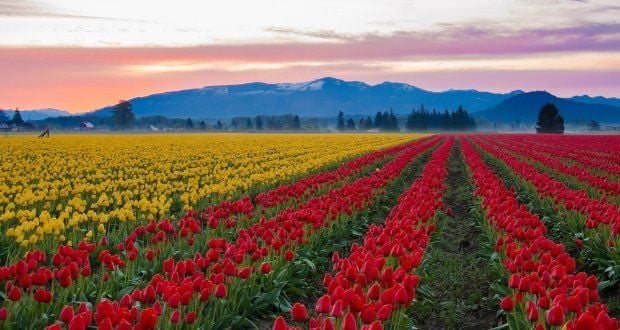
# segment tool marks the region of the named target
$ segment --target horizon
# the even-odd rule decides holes
[[[505,93],[516,90],[548,92],[559,97],[588,96],[620,97],[620,5],[608,0],[582,1],[559,0],[547,2],[535,0],[499,3],[489,0],[479,0],[463,3],[388,0],[384,1],[298,2],[271,0],[259,3],[237,0],[212,5],[190,0],[171,2],[125,1],[115,0],[104,3],[86,3],[74,0],[49,1],[35,0],[16,3],[0,0],[0,69],[4,74],[0,84],[0,102],[4,107],[26,109],[56,108],[78,114],[111,105],[120,100],[179,90],[254,82],[277,83],[295,83],[315,80],[319,77],[334,77],[348,81],[361,81],[372,85],[386,81],[406,83],[429,91],[470,90]]]

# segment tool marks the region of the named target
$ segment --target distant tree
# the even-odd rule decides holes
[[[591,120],[587,125],[589,131],[600,131],[601,129],[600,123],[599,122],[595,120]]]
[[[383,114],[379,111],[378,111],[375,117],[374,123],[374,127],[378,129],[381,129],[383,125]]]
[[[217,131],[218,130],[223,130],[224,128],[223,123],[219,120],[218,120],[215,127]]]
[[[189,118],[186,120],[185,129],[190,130],[194,129],[194,124],[191,118]]]
[[[297,115],[296,114],[293,120],[292,128],[293,130],[297,130],[301,129],[301,125],[299,116]]]
[[[120,129],[125,129],[130,128],[135,119],[135,115],[132,109],[132,105],[129,101],[121,100],[118,104],[113,107],[112,114],[115,125]]]
[[[233,130],[237,130],[238,127],[237,122],[234,118],[231,123],[231,126]]]
[[[21,127],[25,126],[24,125],[24,121],[19,110],[17,108],[14,112],[14,114],[12,120],[9,122],[16,126]]]
[[[546,103],[540,110],[538,117],[536,129],[538,133],[551,133],[562,134],[564,131],[564,121],[563,117],[559,114],[559,110],[555,105],[551,103]]]
[[[358,129],[359,131],[363,131],[369,129],[367,128],[366,119],[361,117],[358,123]]]
[[[263,130],[263,122],[260,116],[257,116],[255,121],[256,123],[256,130],[261,131]]]
[[[336,129],[341,131],[345,129],[345,125],[344,114],[342,111],[339,111],[337,119],[337,122]]]
[[[0,110],[0,123],[4,123],[9,121],[9,119],[5,112],[1,109]]]
[[[373,122],[371,117],[369,116],[367,116],[366,121],[366,129],[369,129],[373,128]]]
[[[355,122],[352,118],[348,118],[346,122],[346,130],[350,130],[353,131],[356,129]]]
[[[205,122],[206,121],[200,121],[199,126],[200,130],[207,130],[207,126]]]
[[[248,118],[250,117],[246,118],[245,128],[248,130],[253,130],[253,124],[250,118]]]

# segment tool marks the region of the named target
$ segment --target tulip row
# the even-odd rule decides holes
[[[96,306],[96,310],[107,310],[96,315],[94,320],[98,326],[128,324],[147,324],[137,312],[134,302],[139,301],[143,307],[142,312],[151,309],[160,317],[163,313],[171,313],[171,321],[178,319],[177,307],[192,304],[193,308],[200,304],[208,303],[212,294],[221,299],[233,300],[243,295],[243,288],[254,286],[253,274],[259,270],[263,274],[272,274],[272,264],[292,260],[295,255],[293,251],[297,246],[305,244],[312,233],[345,215],[358,212],[373,202],[382,188],[399,173],[414,157],[438,142],[439,137],[411,146],[398,157],[379,170],[354,182],[312,199],[301,205],[299,209],[289,208],[269,221],[264,219],[247,229],[238,229],[236,242],[222,239],[201,237],[200,222],[192,217],[197,213],[191,213],[176,224],[166,221],[139,227],[116,247],[121,253],[123,261],[106,251],[99,254],[100,263],[113,262],[110,274],[103,271],[102,280],[116,276],[118,269],[128,270],[135,263],[142,263],[138,269],[155,269],[155,273],[144,288],[135,290],[118,301],[101,300]],[[177,261],[167,257],[158,267],[157,262],[164,257],[159,255],[170,244],[184,239],[186,246],[191,246],[194,238],[204,240],[209,249],[203,255],[197,253],[194,257]],[[221,208],[207,210],[208,218],[226,217],[233,213],[252,214],[252,207],[246,198],[234,203],[223,203]],[[78,313],[70,320],[88,325],[84,317]],[[114,285],[111,280],[106,287],[111,292],[120,291]],[[216,308],[209,314],[214,317],[225,312]],[[195,315],[205,323],[205,315]],[[223,302],[211,302],[216,306],[222,307]],[[141,252],[146,260],[137,259]],[[57,323],[52,327],[59,327],[61,323]],[[233,292],[233,298],[227,292]]]
[[[620,273],[616,271],[620,257],[620,236],[611,237],[610,229],[602,226],[586,230],[586,216],[578,210],[568,210],[562,202],[551,196],[540,194],[536,186],[527,180],[514,173],[512,169],[504,162],[483,152],[486,161],[492,167],[505,183],[514,187],[520,201],[528,205],[528,210],[541,216],[549,230],[549,236],[556,241],[564,244],[568,251],[578,262],[579,267],[584,267],[591,273],[597,275],[601,283],[601,289],[606,290],[620,282]]]
[[[454,138],[452,137],[435,151],[426,165],[421,175],[406,192],[399,197],[398,203],[392,210],[382,225],[372,225],[365,235],[363,245],[353,244],[348,258],[340,258],[337,253],[332,254],[333,272],[325,274],[323,283],[328,292],[317,300],[315,309],[319,316],[309,319],[309,329],[359,329],[382,329],[385,323],[397,328],[403,311],[411,304],[415,297],[415,289],[419,282],[419,277],[413,274],[413,270],[418,267],[423,257],[425,248],[435,227],[433,222],[436,212],[444,207],[442,196],[446,188],[444,181],[447,175],[447,164]],[[308,314],[305,306],[296,303],[291,310],[293,320],[298,322],[307,321]],[[281,315],[275,322],[273,329],[285,329],[290,328]]]
[[[518,143],[533,149],[539,150],[551,156],[571,162],[590,171],[602,171],[614,175],[620,175],[620,159],[618,159],[620,141],[618,136],[576,136],[538,135],[534,136],[526,135],[519,135],[517,139]]]
[[[605,194],[611,196],[620,195],[620,182],[610,182],[607,176],[597,175],[593,174],[586,169],[579,166],[566,164],[560,160],[544,155],[541,150],[531,145],[518,145],[519,138],[514,136],[503,136],[498,138],[494,138],[494,142],[497,146],[502,148],[515,154],[540,163],[545,167],[553,170],[565,175],[572,176],[581,181],[589,185],[600,189]]]
[[[510,327],[516,329],[526,328],[549,329],[554,327],[568,329],[618,329],[618,320],[608,316],[606,305],[599,303],[597,278],[581,272],[576,272],[574,259],[564,251],[564,247],[546,238],[547,229],[537,216],[527,211],[526,206],[517,202],[514,192],[506,188],[501,180],[482,160],[479,154],[466,139],[461,139],[462,151],[475,186],[475,195],[480,198],[490,237],[495,238],[495,250],[499,254],[509,292],[500,303],[500,307],[505,311]]]
[[[590,198],[585,191],[578,191],[570,189],[564,184],[554,179],[547,174],[539,172],[535,167],[508,154],[502,150],[478,137],[473,137],[476,143],[486,152],[501,160],[506,164],[517,174],[533,184],[543,197],[552,197],[556,204],[561,204],[568,210],[574,210],[586,216],[585,225],[587,229],[591,229],[599,227],[608,228],[611,233],[611,237],[615,238],[620,231],[620,209],[617,205],[609,203],[605,198],[597,199]]]

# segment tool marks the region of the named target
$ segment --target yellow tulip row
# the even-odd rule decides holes
[[[93,231],[105,232],[107,223],[112,221],[129,222],[169,216],[173,213],[199,207],[199,203],[212,202],[307,174],[335,162],[374,150],[398,144],[421,136],[409,134],[180,134],[176,135],[66,135],[43,139],[21,136],[0,139],[0,230],[24,247],[33,247],[47,235],[55,235],[63,242],[65,232],[70,229],[82,229],[86,238],[93,237]]]

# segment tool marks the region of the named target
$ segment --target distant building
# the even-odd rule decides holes
[[[93,124],[87,121],[83,121],[85,122],[80,123],[78,127],[79,130],[85,130],[87,131],[94,130],[94,128],[95,128]]]

